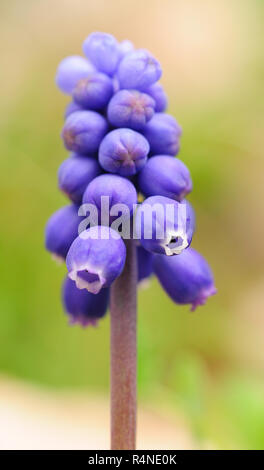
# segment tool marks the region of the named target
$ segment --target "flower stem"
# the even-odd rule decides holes
[[[131,239],[126,241],[127,254],[125,266],[121,275],[113,284],[111,290],[111,301],[110,305],[111,311],[111,450],[134,450],[136,445],[136,433],[137,369],[137,262],[135,241]]]

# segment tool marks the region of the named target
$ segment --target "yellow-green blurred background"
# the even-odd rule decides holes
[[[83,39],[94,30],[110,32],[120,40],[128,38],[138,47],[148,48],[163,64],[163,83],[170,97],[169,112],[175,116],[184,129],[180,157],[191,169],[194,185],[191,200],[197,212],[197,231],[192,245],[207,257],[214,271],[218,294],[194,314],[172,303],[154,280],[150,288],[139,292],[139,344],[138,375],[140,404],[152,403],[157,412],[164,407],[181,418],[197,448],[217,448],[264,449],[264,259],[263,243],[264,231],[263,208],[264,184],[263,135],[263,108],[264,50],[263,46],[264,4],[260,0],[0,0],[1,82],[0,94],[1,216],[0,244],[0,377],[13,377],[62,394],[69,389],[108,397],[109,381],[109,317],[97,329],[69,328],[60,303],[60,291],[65,268],[54,263],[44,249],[43,234],[45,224],[50,214],[68,201],[57,189],[56,171],[66,154],[59,136],[63,121],[63,111],[68,99],[55,88],[54,77],[57,64],[63,57],[80,52]]]

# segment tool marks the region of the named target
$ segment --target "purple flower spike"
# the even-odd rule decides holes
[[[70,318],[70,325],[80,324],[83,327],[92,326],[96,326],[99,319],[105,316],[109,302],[109,289],[102,289],[99,294],[95,295],[84,290],[77,289],[75,282],[66,277],[63,286],[62,296],[63,300],[63,304],[66,312]]]
[[[107,75],[98,72],[89,75],[89,76],[78,81],[73,91],[73,97],[76,103],[84,108],[94,110],[101,110],[105,108],[113,94],[113,84],[111,79]]]
[[[61,260],[65,260],[69,249],[71,245],[74,240],[78,235],[78,227],[83,218],[78,215],[78,207],[74,205],[63,207],[57,211],[52,215],[48,221],[46,226],[45,241],[46,249],[52,253],[55,258]]]
[[[157,60],[146,50],[142,49],[138,49],[126,55],[120,63],[117,73],[118,78],[120,83],[120,87],[124,89],[130,89],[145,90],[154,83],[159,80],[162,74],[161,66]]]
[[[168,99],[166,94],[161,84],[157,83],[156,83],[152,85],[152,86],[148,88],[147,93],[154,99],[155,103],[155,111],[158,112],[163,112],[166,110],[168,103]]]
[[[98,294],[102,288],[110,286],[115,279],[121,274],[124,266],[126,255],[126,250],[124,242],[118,233],[110,228],[105,226],[95,226],[83,232],[79,237],[75,239],[71,246],[67,255],[66,262],[69,277],[74,281],[79,289],[85,289],[94,294]]]
[[[146,199],[139,208],[136,214],[136,234],[139,239],[142,246],[147,250],[154,253],[163,254],[169,256],[179,254],[190,245],[194,230],[195,221],[194,213],[190,205],[187,201],[178,202],[163,196],[153,196]]]
[[[149,145],[146,139],[139,133],[127,128],[120,128],[112,131],[105,136],[99,148],[99,162],[105,170],[113,173],[117,173],[123,176],[135,175],[144,165],[146,162],[149,149]]]
[[[150,145],[150,149],[153,154],[176,155],[179,151],[180,143],[179,145],[179,140],[182,132],[181,128],[173,116],[167,114],[161,113],[156,113],[146,126],[143,132],[148,141]]]
[[[134,46],[132,42],[129,40],[123,40],[119,45],[120,57],[122,58],[126,55],[134,50]]]
[[[118,63],[120,59],[120,54],[119,45],[116,39],[110,34],[99,32],[94,32],[87,37],[83,44],[83,49],[84,53],[89,60],[93,63],[98,70],[112,76],[116,70]]]
[[[79,80],[86,77],[95,70],[92,64],[86,59],[80,56],[75,55],[66,58],[61,61],[58,67],[56,76],[55,80],[58,87],[61,91],[67,94],[71,94],[74,88]]]
[[[85,109],[84,108],[76,103],[72,101],[73,102],[68,103],[68,105],[66,107],[64,115],[65,121],[69,115],[70,116],[73,113],[77,111],[81,111]]]
[[[151,119],[154,114],[155,101],[148,95],[135,90],[121,90],[113,96],[108,106],[108,119],[113,126],[118,127],[125,127],[137,130],[143,129],[148,121]]]
[[[94,221],[95,224],[106,225],[111,225],[114,220],[119,216],[120,206],[117,212],[113,215],[114,206],[122,204],[126,212],[128,219],[133,214],[133,205],[137,205],[137,193],[133,184],[127,179],[117,175],[107,174],[99,176],[90,182],[83,196],[83,203],[86,203],[95,205],[98,211],[99,219]]]
[[[78,154],[72,154],[74,155],[65,160],[61,165],[58,172],[58,179],[59,187],[74,203],[81,204],[83,194],[87,186],[94,178],[100,174],[101,170],[99,165],[96,159],[91,157],[78,156]]]
[[[171,156],[159,155],[149,159],[144,167],[139,174],[138,181],[141,192],[146,196],[152,196],[159,195],[180,201],[192,190],[192,182],[189,171],[183,162],[178,159]]]
[[[77,111],[69,115],[62,130],[62,136],[66,148],[71,151],[81,154],[89,154],[97,151],[101,141],[107,131],[108,127],[105,118],[98,113],[93,111]]]
[[[138,282],[141,283],[142,281],[146,281],[153,273],[153,261],[154,257],[153,254],[143,248],[143,247],[139,246],[137,248],[138,274]]]
[[[154,263],[155,272],[163,288],[173,301],[179,304],[191,304],[191,311],[195,310],[197,306],[205,304],[208,297],[214,295],[217,291],[215,287],[212,272],[206,260],[196,251],[193,249],[189,248],[177,256],[173,257],[155,256]]]

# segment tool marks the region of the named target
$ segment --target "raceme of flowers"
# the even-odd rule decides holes
[[[79,235],[78,230],[81,218],[77,213],[82,204],[93,204],[100,213],[102,196],[108,197],[110,202],[109,211],[114,204],[124,204],[136,228],[137,236],[138,282],[146,281],[154,273],[171,299],[178,304],[190,304],[192,310],[205,303],[207,298],[216,292],[211,271],[205,259],[189,246],[194,232],[194,212],[185,198],[192,189],[192,183],[189,171],[183,162],[176,157],[180,148],[181,128],[173,116],[166,113],[167,97],[159,80],[162,74],[160,63],[145,49],[136,49],[128,39],[120,43],[110,34],[96,32],[89,35],[83,43],[84,57],[77,55],[65,58],[58,66],[56,82],[60,90],[72,98],[65,111],[65,122],[61,134],[64,144],[70,155],[61,165],[58,172],[58,185],[72,203],[60,209],[51,216],[46,227],[46,248],[57,258],[66,260],[68,275],[63,284],[63,303],[71,323],[78,323],[83,326],[94,325],[105,315],[108,307],[110,286],[123,270],[126,258],[126,246],[118,230],[114,230],[111,225],[118,216],[109,216],[108,226],[100,216],[97,225],[92,225]],[[164,211],[154,211],[147,220],[143,217],[145,208],[157,206],[164,209],[169,205],[175,209],[174,216],[164,216]],[[158,237],[156,232],[159,225],[164,228],[163,238]],[[139,200],[143,200],[134,217],[133,208]],[[183,206],[185,210],[185,221],[180,220]],[[150,231],[151,236],[145,237],[145,230]]]

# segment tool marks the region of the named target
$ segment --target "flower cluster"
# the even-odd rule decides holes
[[[178,304],[191,304],[192,309],[206,301],[207,297],[215,293],[213,278],[207,262],[194,250],[189,248],[194,230],[194,211],[185,198],[192,189],[192,183],[189,171],[183,162],[176,157],[180,148],[181,128],[173,116],[166,113],[167,97],[159,81],[162,73],[160,63],[145,49],[135,49],[130,41],[119,42],[110,34],[96,32],[89,35],[82,46],[85,57],[75,55],[62,60],[57,70],[56,83],[60,90],[72,98],[65,111],[65,122],[61,133],[64,144],[70,155],[61,165],[58,172],[58,185],[71,201],[71,205],[59,209],[49,220],[46,229],[46,248],[57,258],[66,260],[68,275],[63,285],[63,303],[72,323],[84,325],[93,324],[105,314],[108,306],[109,288],[113,282],[122,272],[126,257],[126,248],[123,235],[117,223],[121,211],[127,221],[132,221],[132,228],[128,235],[137,237],[138,281],[147,280],[154,272],[169,296]],[[91,213],[88,225],[82,231],[80,222],[85,222],[85,212],[79,209],[88,206]],[[108,210],[102,211],[102,198],[108,199]],[[96,209],[96,213],[90,210],[91,206]]]

